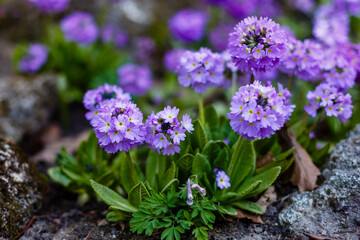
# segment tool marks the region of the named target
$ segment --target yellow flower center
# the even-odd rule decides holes
[[[109,127],[110,125],[110,123],[106,123],[106,126]]]

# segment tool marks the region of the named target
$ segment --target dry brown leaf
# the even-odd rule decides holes
[[[262,208],[263,212],[266,212],[267,207],[273,203],[277,200],[277,195],[275,191],[275,188],[276,187],[272,186],[268,188],[264,193],[258,200],[256,203]]]
[[[265,223],[262,220],[260,215],[251,214],[241,210],[237,209],[238,215],[237,215],[233,217],[241,219],[243,218],[248,219],[255,223]]]
[[[314,164],[311,157],[307,152],[298,142],[293,131],[291,129],[287,129],[286,124],[279,132],[280,140],[283,146],[284,150],[287,150],[294,146],[294,151],[293,153],[295,157],[294,162],[287,172],[286,177],[288,181],[297,186],[300,192],[307,190],[314,190],[317,186],[316,182],[317,178],[320,174],[319,170]]]
[[[54,164],[55,162],[56,155],[60,150],[63,146],[64,147],[68,150],[67,151],[71,153],[76,151],[81,142],[87,139],[89,130],[85,130],[78,135],[74,137],[67,137],[61,138],[55,141],[51,141],[46,145],[42,151],[31,157],[31,161],[35,162],[44,161],[50,164]]]
[[[256,168],[260,168],[270,163],[275,161],[275,157],[274,159],[272,152],[269,152],[267,153],[263,156],[261,156],[257,159],[256,164]]]

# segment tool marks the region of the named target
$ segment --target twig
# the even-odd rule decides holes
[[[95,229],[97,227],[93,227],[95,228],[92,228],[90,232],[88,234],[84,239],[85,240],[87,240],[91,234]]]
[[[33,223],[36,219],[38,217],[34,215],[30,220],[25,227],[16,237],[16,239],[20,238],[29,228]]]

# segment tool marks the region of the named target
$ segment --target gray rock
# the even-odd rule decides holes
[[[332,153],[323,173],[326,180],[319,188],[311,192],[304,192],[293,197],[289,206],[282,210],[279,215],[279,219],[281,223],[286,225],[297,237],[304,238],[311,235],[321,237],[343,239],[359,239],[360,235],[359,224],[360,226],[360,125],[357,125],[354,131],[349,134],[348,138],[337,144]]]
[[[0,137],[10,138],[17,142],[26,133],[34,133],[40,130],[40,129],[48,120],[57,103],[56,82],[56,75],[39,75],[37,76],[27,78],[18,76],[0,77]]]
[[[23,228],[33,215],[34,211],[40,208],[41,193],[44,186],[44,181],[36,169],[18,147],[11,143],[5,140],[0,138],[0,237],[14,239],[18,232]]]

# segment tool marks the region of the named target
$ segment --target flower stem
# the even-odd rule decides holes
[[[319,123],[323,118],[325,113],[323,109],[318,116],[315,121],[312,125],[307,131],[307,133],[306,131],[307,135],[309,135]]]
[[[125,151],[127,160],[130,170],[134,183],[135,184],[137,184],[139,181],[138,176],[135,169],[131,156],[129,152],[130,151]]]
[[[233,71],[235,72],[232,72],[232,88],[231,93],[232,95],[235,94],[237,86],[237,71]]]
[[[250,80],[250,84],[253,84],[255,80],[254,74],[252,72]]]
[[[289,91],[290,91],[293,86],[295,77],[294,72],[290,77],[289,81],[288,82],[288,87],[287,87]]]
[[[204,125],[205,123],[205,115],[204,110],[203,97],[204,96],[200,95],[199,102],[198,101],[199,107],[199,118],[202,124]]]

